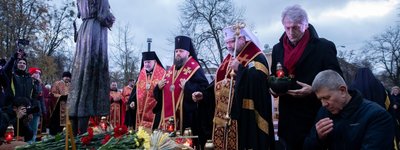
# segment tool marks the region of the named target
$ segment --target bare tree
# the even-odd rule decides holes
[[[75,14],[75,1],[65,2],[61,7],[53,6],[49,6],[50,13],[47,14],[45,19],[47,24],[39,34],[39,39],[35,40],[35,45],[34,49],[39,53],[43,53],[43,54],[48,56],[52,56],[62,44],[66,44],[68,40],[72,40],[74,36],[74,32],[73,25]]]
[[[54,57],[45,55],[40,55],[40,61],[33,61],[30,63],[28,63],[33,65],[31,66],[39,67],[43,73],[42,75],[42,79],[43,83],[52,83],[57,80],[61,79],[62,71],[61,69],[61,72],[58,68],[58,64],[56,62],[55,64],[56,60]]]
[[[57,7],[53,0],[0,0],[0,56],[5,57],[10,56],[15,52],[16,46],[16,41],[19,39],[26,39],[30,40],[30,45],[24,50],[28,55],[29,66],[42,68],[42,77],[45,81],[50,82],[55,79],[58,79],[62,72],[67,68],[66,64],[68,63],[66,58],[70,56],[65,53],[71,51],[73,32],[72,24],[75,13],[75,1],[69,1]]]
[[[27,39],[31,40],[38,39],[38,35],[36,33],[40,32],[46,25],[46,16],[48,13],[48,6],[45,1],[31,0],[0,0],[0,51],[0,55],[6,56],[10,56],[14,52],[16,44],[16,39]]]
[[[39,58],[33,64],[38,67],[47,68],[44,72],[44,76],[49,80],[54,79],[58,79],[63,71],[69,71],[71,66],[73,54],[70,54],[75,51],[75,44],[73,41],[74,34],[73,24],[75,16],[75,1],[69,1],[58,6],[54,5],[48,7],[50,13],[46,14],[45,21],[46,25],[42,27],[41,32],[37,32],[38,38],[32,41],[32,48],[36,58]],[[50,62],[54,63],[53,65],[49,65]]]
[[[363,52],[364,56],[372,62],[379,69],[384,70],[382,75],[390,79],[394,84],[399,85],[400,83],[400,25],[393,27],[389,27],[385,32],[379,35],[374,37],[371,41],[368,41]]]
[[[347,47],[343,45],[339,45],[337,50],[337,57],[343,59],[343,60],[348,62],[351,63],[355,63],[359,61],[360,61],[358,57],[357,56],[356,50],[352,49],[345,48]]]
[[[123,72],[119,71],[110,71],[110,83],[113,82],[117,82],[118,86],[118,88],[120,88],[124,86],[124,82],[121,82],[124,80],[123,76]]]
[[[222,29],[226,26],[231,25],[236,21],[241,20],[243,11],[236,9],[232,1],[230,0],[184,0],[184,3],[180,7],[181,14],[180,21],[180,33],[191,36],[200,56],[208,63],[218,66],[223,60],[224,56],[224,51],[225,47],[222,33]]]
[[[132,33],[130,33],[129,23],[124,26],[121,26],[117,28],[116,35],[114,35],[112,46],[116,52],[111,54],[111,56],[114,63],[117,64],[118,68],[122,70],[123,80],[123,81],[119,83],[127,83],[129,79],[133,79],[137,77],[138,73],[140,62],[137,50],[135,50],[133,41]],[[117,74],[115,75],[119,75],[121,74]]]

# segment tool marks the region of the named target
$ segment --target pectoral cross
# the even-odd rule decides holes
[[[145,86],[146,90],[149,90],[151,86],[150,83],[146,83],[146,88]]]

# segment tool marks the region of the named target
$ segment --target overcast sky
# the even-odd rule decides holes
[[[345,49],[361,49],[366,40],[370,40],[375,35],[383,33],[388,27],[393,26],[400,21],[399,0],[320,0],[316,1],[304,0],[305,1],[291,0],[233,0],[236,7],[245,9],[244,18],[247,24],[254,26],[254,31],[263,45],[267,44],[271,47],[278,42],[279,37],[283,34],[283,28],[281,22],[281,13],[284,8],[291,5],[299,4],[307,11],[309,18],[309,22],[314,25],[320,37],[328,39],[334,42],[339,50],[345,46]],[[173,33],[177,31],[180,13],[178,7],[184,0],[109,0],[113,14],[116,16],[117,22],[115,26],[129,24],[135,45],[143,51],[147,51],[147,45],[146,40],[149,36],[153,39],[152,50],[156,51],[164,65],[170,65],[172,62],[172,58],[174,47],[168,40],[173,38]],[[116,28],[111,33],[111,35],[115,34]]]

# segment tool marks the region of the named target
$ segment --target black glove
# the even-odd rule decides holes
[[[17,58],[20,59],[25,57],[25,52],[20,50],[18,50],[18,51],[14,53],[14,58],[17,59]],[[19,56],[20,56],[20,57],[19,58]]]
[[[15,59],[18,58],[18,54],[20,53],[16,52],[15,52],[13,56]]]

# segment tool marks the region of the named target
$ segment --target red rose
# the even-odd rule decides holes
[[[95,120],[95,118],[91,117],[89,119],[89,125],[90,127],[94,127],[98,125]]]
[[[93,128],[89,127],[87,130],[88,134],[88,136],[93,137],[93,131],[94,133]]]
[[[102,141],[103,146],[105,144],[110,140],[111,136],[108,134],[106,135],[105,136],[103,140]]]
[[[128,128],[124,125],[120,126],[116,126],[118,127],[114,128],[114,137],[116,138],[121,136],[127,133],[128,132]]]
[[[91,138],[87,136],[83,137],[81,139],[82,144],[85,145],[89,145],[91,141]]]

